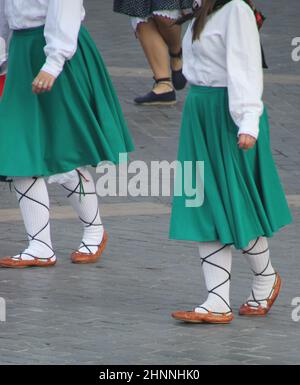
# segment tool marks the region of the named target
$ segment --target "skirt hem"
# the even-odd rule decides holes
[[[81,162],[75,165],[75,164],[71,166],[63,168],[59,168],[54,171],[50,171],[42,173],[29,173],[32,175],[18,173],[18,175],[10,175],[8,172],[8,175],[0,175],[0,181],[5,181],[5,178],[10,179],[16,177],[26,178],[29,177],[49,177],[57,174],[66,173],[74,170],[81,167],[85,167],[88,166],[93,167],[97,167],[100,163],[105,162],[110,162],[116,165],[120,164],[121,163],[117,160],[108,160],[110,159],[102,160],[101,159],[97,161],[91,161]],[[123,152],[128,154],[134,151],[134,149],[129,150]]]
[[[194,239],[194,237],[186,237],[182,236],[178,237],[174,235],[170,234],[169,237],[170,240],[181,241],[186,241],[199,243],[204,242],[209,242],[218,241],[225,245],[225,244],[229,244],[232,245],[238,250],[242,249],[248,246],[249,242],[259,237],[264,237],[271,238],[281,229],[286,226],[293,223],[292,219],[291,221],[287,222],[284,224],[280,225],[277,227],[271,232],[257,233],[253,234],[253,236],[248,236],[249,239],[243,243],[236,242],[231,239],[227,239],[222,237],[223,236],[218,237],[204,238],[206,239],[200,238],[202,239]]]

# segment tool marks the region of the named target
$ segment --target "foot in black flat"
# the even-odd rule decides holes
[[[172,105],[176,104],[176,94],[173,88],[172,91],[161,93],[156,93],[152,91],[143,96],[138,97],[134,99],[134,102],[139,105]],[[170,80],[170,78],[164,78],[162,79],[155,79],[155,84],[164,83],[170,86],[171,89]]]
[[[182,68],[179,70],[173,70],[171,67],[172,71],[172,80],[174,87],[176,90],[180,90],[184,89],[187,83],[187,81],[184,75],[183,76]],[[179,53],[174,54],[174,53],[169,52],[169,54],[171,58],[175,58],[182,59],[182,48]]]

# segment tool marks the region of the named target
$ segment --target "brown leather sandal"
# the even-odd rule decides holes
[[[209,311],[208,313],[198,313],[194,311],[178,311],[171,314],[174,319],[188,323],[195,323],[218,324],[229,324],[234,319],[233,312],[218,314],[220,313],[214,313]]]
[[[239,311],[239,315],[244,316],[266,316],[272,307],[278,296],[280,292],[282,282],[280,276],[277,272],[276,274],[276,278],[273,286],[271,292],[270,296],[266,299],[267,303],[267,307],[262,307],[259,303],[259,307],[251,307],[248,302],[244,304],[240,307]]]
[[[81,264],[95,263],[99,260],[104,250],[105,250],[108,239],[108,236],[106,231],[104,231],[103,238],[100,244],[96,253],[83,253],[77,250],[71,254],[71,259],[72,263]]]
[[[18,268],[39,267],[51,267],[55,265],[56,263],[56,258],[54,261],[50,259],[52,258],[46,259],[42,259],[34,257],[34,259],[30,260],[14,259],[11,257],[7,257],[0,259],[0,267],[5,268]]]

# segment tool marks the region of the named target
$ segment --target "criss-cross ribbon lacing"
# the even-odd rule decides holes
[[[87,192],[84,190],[83,181],[84,179],[87,183],[89,180],[79,171],[81,170],[76,169],[78,176],[79,181],[78,182],[74,189],[71,189],[67,187],[67,186],[63,184],[62,187],[70,193],[66,196],[69,198],[73,195],[75,194],[79,195],[79,200],[80,198],[80,201],[82,196],[91,195],[96,195],[96,191],[95,190],[91,192]],[[102,222],[96,223],[96,221],[97,217],[101,217],[99,215],[99,207],[97,207],[97,210],[91,222],[84,219],[82,217],[78,217],[83,224],[85,229],[92,227],[103,227],[103,226]],[[83,241],[82,241],[78,251],[87,252],[83,250],[87,250],[89,254],[94,254],[91,248],[94,247],[98,248],[100,244],[88,244]]]
[[[274,290],[274,285],[273,285],[271,290],[267,298],[260,299],[256,298],[255,294],[253,290],[251,291],[252,299],[250,299],[245,303],[249,306],[254,307],[258,307],[262,306],[262,303],[269,300]],[[265,250],[258,252],[252,252],[250,251],[254,249],[260,238],[261,237],[258,237],[255,242],[250,249],[246,250],[243,249],[242,253],[244,254],[253,255],[258,255],[263,254],[270,250],[268,246]],[[276,282],[276,276],[277,276],[276,272],[268,274],[265,274],[271,262],[270,263],[270,258],[269,258],[266,266],[262,271],[258,273],[252,269],[253,274],[256,276],[260,276],[264,277],[275,276],[275,280],[274,283]],[[253,303],[257,305],[255,305],[251,304]]]
[[[89,181],[77,168],[76,170],[78,177],[78,184],[74,187],[76,188],[72,189],[68,188],[65,184],[62,184],[62,185],[66,191],[67,190],[69,193],[66,198],[70,198],[72,195],[76,194],[80,196],[79,197],[80,201],[83,194],[83,196],[90,195],[94,195],[97,193],[95,192],[85,192],[82,179],[83,179],[87,182]]]
[[[229,245],[224,245],[219,249],[213,252],[207,256],[203,258],[201,258],[201,265],[203,266],[204,262],[218,269],[220,269],[225,272],[228,276],[225,280],[218,285],[207,291],[210,295],[211,294],[215,295],[221,299],[226,305],[228,307],[229,311],[225,313],[223,312],[213,312],[211,313],[217,314],[221,314],[223,315],[232,313],[232,309],[229,304],[219,293],[215,292],[217,289],[231,281],[231,273],[223,267],[216,264],[208,260],[212,257],[212,256],[220,252]],[[194,309],[199,308],[201,308],[208,312],[212,312],[210,310],[201,305],[202,306],[198,306]]]
[[[37,237],[49,226],[49,219],[48,220],[42,228],[35,234],[31,234],[27,233],[28,238],[30,242],[34,241],[38,242],[42,244],[52,252],[51,256],[47,258],[43,258],[35,256],[29,253],[25,252],[20,253],[19,256],[14,257],[14,259],[18,260],[22,260],[22,255],[26,255],[33,258],[34,259],[43,260],[47,260],[52,258],[56,256],[55,255],[53,248],[49,244],[42,240]],[[49,218],[49,207],[45,204],[33,198],[28,195],[30,191],[34,186],[37,182],[38,178],[33,178],[33,182],[32,183],[27,189],[25,192],[22,192],[17,189],[15,185],[14,186],[15,191],[18,195],[18,199],[19,203],[20,204],[23,199],[26,199],[30,201],[34,202],[39,205],[44,209],[47,210],[48,214],[47,217]]]
[[[87,221],[82,218],[80,218],[80,219],[84,225],[85,228],[94,227],[101,227],[104,225],[100,222],[101,223],[96,223],[96,220],[99,215],[99,208],[98,208],[93,220],[90,222]],[[93,251],[89,248],[94,247],[99,247],[99,244],[86,244],[83,240],[79,248],[79,251],[85,248],[91,254],[93,254]]]

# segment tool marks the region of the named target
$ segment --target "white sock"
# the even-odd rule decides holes
[[[250,265],[253,272],[255,274],[252,286],[252,291],[249,297],[247,302],[249,306],[257,308],[260,304],[263,308],[267,306],[267,298],[271,295],[274,283],[276,278],[275,271],[271,263],[267,237],[259,237],[256,239],[251,241],[247,247],[243,252],[247,260]]]
[[[83,253],[92,254],[96,252],[103,238],[104,230],[101,220],[100,215],[97,195],[93,178],[89,171],[85,168],[81,168],[66,174],[68,177],[62,185],[69,193],[68,196],[72,206],[77,213],[83,225],[84,229],[83,238],[78,250]]]
[[[231,312],[229,295],[230,291],[231,268],[232,260],[232,253],[231,246],[222,244],[218,241],[214,241],[210,242],[202,242],[199,247],[199,251],[204,275],[207,289],[209,293],[207,300],[201,305],[195,308],[195,311],[199,313],[207,313],[208,311],[222,314]]]
[[[13,257],[14,259],[31,260],[35,258],[56,260],[56,257],[52,247],[50,232],[49,215],[49,198],[47,188],[43,178],[16,178],[13,182],[19,203],[29,241],[29,247],[20,254]]]

